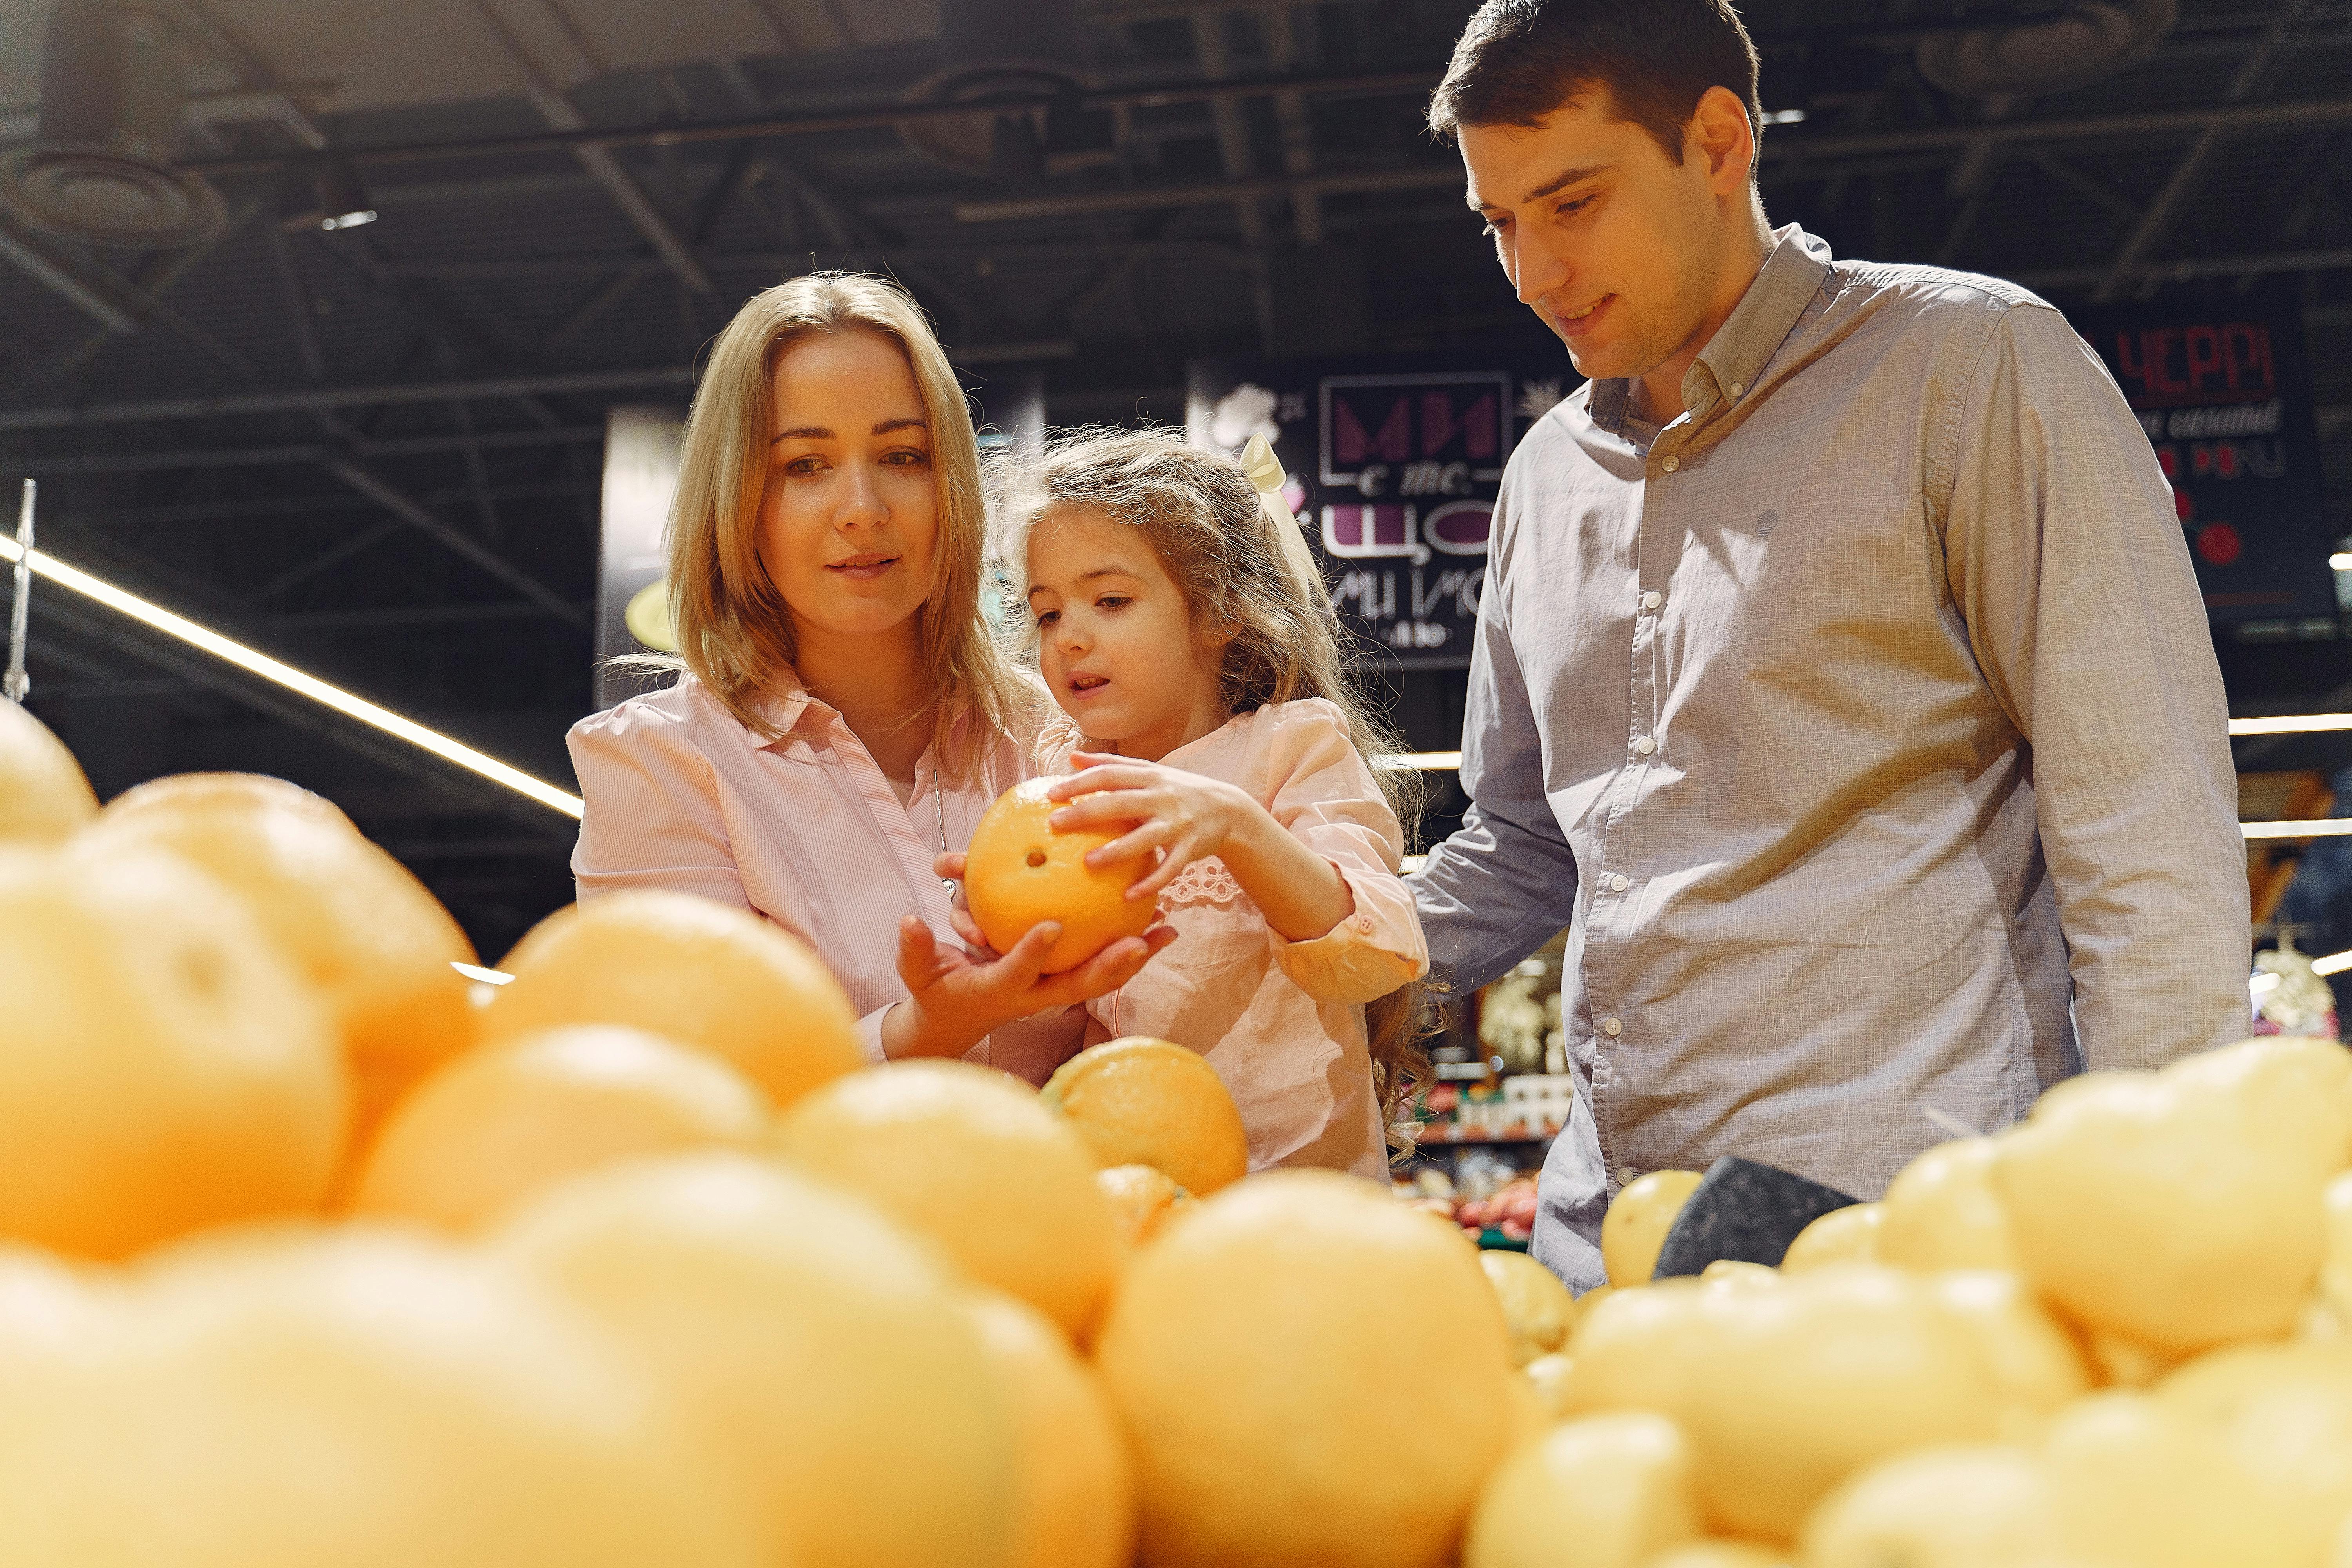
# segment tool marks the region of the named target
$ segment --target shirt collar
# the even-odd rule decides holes
[[[751,731],[745,732],[754,750],[786,744],[794,739],[821,733],[837,714],[829,705],[813,697],[800,681],[796,673],[788,668],[781,671],[779,686],[761,694],[753,705],[772,729],[774,739],[767,740]]]
[[[1738,306],[1706,345],[1684,378],[1681,389],[1685,410],[1696,410],[1711,401],[1734,400],[1754,386],[1761,371],[1788,338],[1830,271],[1831,253],[1826,243],[1792,223],[1774,231],[1774,244]],[[1589,407],[1593,423],[1612,433],[1622,434],[1633,383],[1621,378],[1592,382]]]

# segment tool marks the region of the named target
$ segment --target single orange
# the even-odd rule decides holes
[[[626,1024],[721,1057],[763,1089],[780,1110],[808,1090],[866,1064],[856,1012],[837,982],[805,944],[754,913],[691,894],[636,889],[558,910],[531,930],[499,965],[513,976],[481,1014],[483,1037],[497,1040],[568,1024]]]
[[[1124,828],[1060,832],[1048,820],[1063,805],[1045,794],[1055,780],[1039,777],[1017,785],[993,802],[973,831],[966,853],[965,888],[974,921],[998,952],[1007,952],[1034,926],[1048,919],[1060,922],[1061,933],[1047,951],[1044,972],[1055,973],[1076,967],[1122,937],[1140,936],[1157,912],[1155,900],[1126,898],[1127,889],[1143,873],[1139,862],[1097,868],[1086,865],[1085,854],[1122,836]]]
[[[1157,1168],[1193,1195],[1204,1197],[1242,1176],[1248,1168],[1248,1138],[1238,1110],[1215,1069],[1198,1053],[1164,1040],[1131,1036],[1090,1047],[1063,1065],[1041,1089],[1041,1098],[1073,1123],[1093,1146],[1105,1167],[1139,1163]]]
[[[446,1065],[404,1100],[383,1126],[358,1177],[351,1205],[356,1212],[410,1217],[460,1230],[478,1228],[547,1186],[578,1173],[621,1160],[711,1146],[751,1146],[766,1132],[769,1117],[763,1095],[727,1064],[709,1055],[625,1026],[571,1026],[486,1047]]]
[[[1039,1103],[1034,1090],[1006,1074],[961,1061],[909,1060],[849,1075],[803,1098],[779,1119],[772,1145],[787,1161],[816,1179],[854,1193],[914,1233],[930,1237],[971,1278],[1028,1300],[1074,1335],[1092,1319],[1118,1268],[1118,1252],[1111,1205],[1095,1183],[1097,1168],[1087,1142]]]
[[[0,842],[50,844],[60,841],[98,813],[98,802],[77,761],[54,733],[15,702],[0,700]]]
[[[113,1259],[202,1226],[313,1209],[325,1194],[346,1127],[348,1085],[341,1056],[320,998],[267,939],[246,905],[184,858],[144,848],[89,846],[85,839],[68,849],[0,852],[0,1234],[78,1256]]]
[[[1179,1211],[1192,1205],[1192,1196],[1165,1173],[1144,1163],[1129,1163],[1105,1168],[1097,1173],[1097,1185],[1110,1201],[1121,1242],[1129,1251],[1154,1239]]]
[[[1119,1568],[1133,1562],[1135,1483],[1131,1453],[1098,1377],[1048,1318],[1020,1299],[982,1287],[964,1294],[1014,1427],[1016,1525],[1013,1568]]]
[[[450,965],[475,961],[475,949],[452,917],[404,866],[370,841],[331,803],[287,781],[248,773],[195,773],[154,780],[116,796],[84,836],[85,844],[160,847],[192,860],[245,899],[274,945],[317,986],[334,1016],[353,1082],[353,1148],[362,1146],[383,1114],[417,1080],[470,1044],[476,1024],[466,981]]]

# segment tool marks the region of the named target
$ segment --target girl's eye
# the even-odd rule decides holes
[[[1555,209],[1555,216],[1564,217],[1576,216],[1590,206],[1594,199],[1591,195],[1562,204]]]
[[[928,454],[911,449],[898,449],[887,454],[884,459],[885,463],[892,466],[911,467],[920,466],[928,463]]]
[[[1036,614],[1035,622],[1040,628],[1053,625],[1058,618],[1058,611],[1043,611]]]
[[[1108,595],[1097,598],[1096,602],[1097,609],[1113,610],[1122,607],[1132,601],[1129,596]]]
[[[801,477],[814,473],[823,467],[823,460],[814,456],[805,456],[792,460],[783,465],[785,474]]]

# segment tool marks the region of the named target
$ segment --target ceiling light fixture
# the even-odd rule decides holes
[[[583,800],[468,746],[203,626],[36,549],[29,552],[33,573],[260,677],[402,740],[573,818],[583,817]],[[14,540],[0,535],[0,562],[16,563],[22,552]]]
[[[336,157],[321,162],[314,167],[313,181],[320,228],[331,233],[375,222],[378,215],[354,166],[345,160]]]

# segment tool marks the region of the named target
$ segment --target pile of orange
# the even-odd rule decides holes
[[[475,956],[446,911],[331,805],[281,781],[224,774],[159,780],[100,809],[63,747],[0,703],[0,1505],[9,1561],[164,1568],[660,1563],[686,1568],[1118,1568],[1129,1563],[1433,1564],[1456,1541],[1476,1489],[1522,1415],[1503,1315],[1470,1247],[1367,1183],[1318,1172],[1244,1178],[1248,1144],[1232,1099],[1202,1058],[1164,1041],[1118,1040],[1073,1059],[1045,1093],[960,1061],[867,1066],[848,1000],[805,947],[752,914],[677,894],[622,893],[552,914],[501,962],[508,984],[477,987],[451,966]],[[1067,893],[1038,895],[1081,943],[1141,928],[1150,906],[1083,870],[1046,829]],[[1390,1379],[1402,1322],[1458,1325],[1421,1356],[1434,1383],[1398,1443]],[[1305,1410],[1330,1440],[1291,1440]]]
[[[159,780],[100,809],[63,747],[4,702],[0,710],[0,1560],[111,1568],[489,1568],[543,1562],[588,1568],[2352,1568],[2352,1058],[2332,1043],[2252,1042],[2150,1074],[2095,1075],[2053,1094],[2021,1129],[1930,1152],[1874,1205],[1825,1218],[1777,1268],[1720,1264],[1698,1280],[1651,1280],[1659,1244],[1696,1178],[1660,1172],[1627,1186],[1602,1232],[1612,1289],[1579,1301],[1534,1261],[1479,1253],[1454,1226],[1335,1172],[1251,1173],[1240,1115],[1206,1060],[1167,1041],[1120,1039],[1077,1055],[1043,1089],[961,1061],[867,1065],[849,1001],[805,947],[751,913],[676,894],[619,894],[553,914],[502,961],[509,984],[476,988],[450,966],[474,956],[446,911],[332,806],[278,781],[228,775]]]

